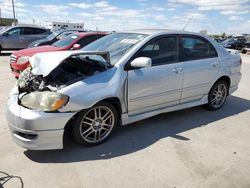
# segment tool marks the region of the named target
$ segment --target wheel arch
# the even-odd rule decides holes
[[[93,105],[91,106],[93,106],[99,103],[100,102],[106,102],[110,103],[115,107],[117,111],[119,116],[118,125],[120,125],[121,119],[122,110],[121,105],[120,99],[117,97],[108,97],[110,98],[106,98],[101,100],[97,102]],[[84,110],[86,109],[81,109],[83,110],[78,111],[66,124],[64,127],[63,142],[65,142],[66,137],[69,136],[70,136],[72,126],[71,126],[74,121],[75,118]]]
[[[219,77],[216,81],[212,86],[209,91],[210,92],[214,85],[218,82],[222,80],[224,80],[227,84],[229,89],[230,87],[231,83],[230,77],[226,75]],[[228,88],[228,93],[227,95],[229,95],[229,90]]]

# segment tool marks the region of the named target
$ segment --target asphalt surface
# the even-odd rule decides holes
[[[16,81],[10,72],[9,65],[9,54],[1,54],[0,61],[0,170],[22,178],[25,188],[42,188],[46,187],[57,188],[73,187],[118,188],[138,187],[147,188],[155,187],[160,188],[164,187],[179,188],[209,187],[218,188],[250,188],[250,86],[250,55],[242,55],[243,61],[242,71],[243,75],[238,91],[228,98],[223,108],[215,112],[206,111],[203,107],[197,107],[181,111],[163,114],[146,120],[123,127],[118,128],[107,142],[95,147],[83,147],[69,140],[66,141],[66,146],[64,150],[46,151],[28,151],[18,146],[12,141],[4,114],[4,108],[10,90]],[[13,179],[6,183],[5,187],[15,188],[20,186],[19,179]]]

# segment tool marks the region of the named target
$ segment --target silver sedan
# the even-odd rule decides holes
[[[222,107],[228,95],[237,90],[241,75],[241,59],[239,54],[227,51],[213,40],[203,35],[183,31],[161,30],[136,30],[116,33],[106,36],[90,44],[79,51],[51,52],[38,54],[30,58],[31,66],[22,73],[18,82],[10,94],[6,110],[6,115],[12,136],[15,142],[25,148],[32,150],[55,149],[63,149],[63,133],[68,127],[72,132],[74,138],[78,143],[86,145],[94,145],[102,143],[111,135],[117,125],[124,125],[144,119],[162,113],[203,105],[210,110],[216,110]]]

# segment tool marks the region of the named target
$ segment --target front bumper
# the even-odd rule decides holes
[[[46,113],[41,111],[31,110],[23,107],[18,104],[18,94],[11,94],[8,100],[8,103],[6,109],[6,116],[10,130],[13,140],[20,146],[30,150],[40,150],[59,149],[63,149],[63,138],[64,128],[68,121],[72,118],[75,113]]]

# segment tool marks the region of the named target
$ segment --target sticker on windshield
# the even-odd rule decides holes
[[[77,36],[71,36],[72,39],[77,39]]]
[[[121,43],[134,44],[138,42],[138,40],[136,39],[124,39],[120,41],[122,42]]]

